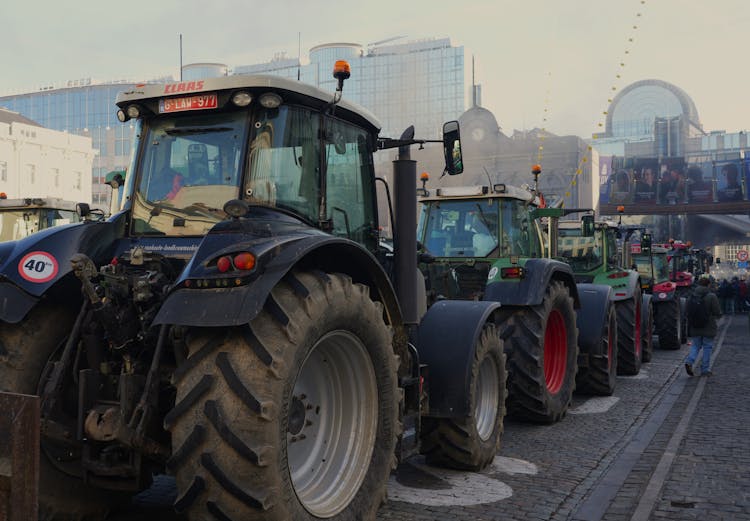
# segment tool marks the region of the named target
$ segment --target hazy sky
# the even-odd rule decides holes
[[[72,0],[68,2],[4,0],[0,5],[3,35],[0,51],[0,93],[31,91],[44,84],[60,84],[72,79],[145,79],[179,73],[179,34],[183,35],[183,63],[206,61],[227,63],[230,67],[268,61],[279,51],[296,57],[301,33],[303,61],[309,48],[322,43],[353,42],[364,44],[402,35],[405,41],[430,37],[449,37],[455,46],[464,46],[467,69],[475,55],[477,82],[483,86],[483,105],[494,113],[503,131],[540,126],[559,134],[575,134],[586,137],[598,131],[610,98],[633,81],[659,79],[679,86],[694,100],[705,130],[750,130],[750,105],[747,101],[750,72],[750,3],[746,0],[525,0],[380,0],[376,2],[329,0],[275,0],[268,2],[232,0],[132,0],[127,2]]]

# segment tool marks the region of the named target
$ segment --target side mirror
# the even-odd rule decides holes
[[[582,236],[586,237],[590,237],[594,236],[594,215],[583,215],[582,218]]]
[[[461,147],[460,134],[458,121],[450,121],[443,124],[443,141],[446,170],[449,175],[454,175],[461,174],[464,170]]]

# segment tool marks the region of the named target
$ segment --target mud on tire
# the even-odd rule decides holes
[[[173,432],[173,454],[167,466],[176,477],[178,492],[175,507],[191,519],[272,520],[309,520],[323,518],[335,520],[373,519],[385,493],[386,483],[393,464],[398,425],[397,364],[381,305],[370,300],[368,288],[343,275],[318,272],[300,272],[287,275],[270,294],[261,313],[245,327],[198,329],[188,335],[189,358],[175,373],[177,392],[175,408],[165,417],[165,427]]]
[[[0,391],[37,395],[40,378],[48,361],[61,346],[69,333],[75,318],[74,311],[68,306],[38,304],[21,322],[14,324],[0,322]],[[80,478],[62,472],[52,465],[42,449],[39,459],[39,519],[61,521],[91,521],[103,519],[111,509],[124,501],[128,496],[86,486]],[[42,436],[42,447],[46,442]]]
[[[642,298],[640,292],[636,292],[633,297],[623,301],[616,302],[615,306],[617,314],[618,336],[618,374],[627,375],[637,375],[640,370],[642,361],[641,320],[641,302]]]
[[[506,381],[507,377],[502,343],[493,324],[487,324],[483,330],[479,338],[471,370],[472,383],[470,401],[471,416],[464,418],[423,418],[422,450],[428,464],[444,466],[452,468],[479,471],[490,463],[499,451],[503,432],[503,420],[505,415]]]
[[[594,351],[597,356],[589,356],[589,367],[584,370],[580,369],[576,379],[576,391],[580,393],[610,396],[614,391],[615,387],[618,362],[617,322],[614,304],[609,300],[608,309],[602,330],[600,343]]]
[[[537,306],[509,309],[501,316],[505,316],[505,328],[512,327],[509,337],[504,331],[500,336],[505,339],[506,364],[508,369],[508,397],[507,404],[508,414],[518,418],[541,423],[550,423],[558,421],[564,417],[569,406],[575,386],[578,351],[576,320],[573,302],[567,288],[562,282],[552,281],[547,288],[543,302]]]

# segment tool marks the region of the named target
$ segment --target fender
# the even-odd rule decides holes
[[[568,264],[560,261],[549,259],[528,259],[524,265],[525,275],[520,281],[516,280],[503,281],[498,274],[487,286],[482,300],[499,302],[504,306],[532,306],[541,304],[550,281],[554,279],[563,281],[568,288],[576,309],[580,308],[580,302],[573,272]]]
[[[485,324],[492,319],[493,312],[501,307],[497,302],[441,300],[429,308],[418,328],[417,347],[421,363],[427,364],[428,370],[429,406],[428,416],[441,417],[465,417],[470,414],[471,368],[475,353],[478,339]]]
[[[116,219],[109,221],[84,222],[49,228],[35,233],[18,241],[9,241],[0,244],[0,320],[16,324],[30,311],[39,299],[57,285],[71,273],[72,269],[69,259],[79,252],[85,253],[96,263],[103,263],[111,259],[117,238],[121,236],[125,221]]]
[[[229,238],[226,233],[206,236],[163,303],[154,320],[153,325],[161,324],[224,327],[246,324],[255,318],[263,308],[272,289],[296,266],[347,273],[354,281],[369,285],[371,292],[383,303],[390,325],[401,326],[401,314],[395,292],[385,272],[374,256],[359,244],[348,239],[331,236],[314,229],[300,228],[292,233],[263,238],[246,234],[234,234]],[[250,251],[256,255],[256,267],[249,284],[233,287],[187,287],[189,281],[201,280],[211,282],[227,279],[207,264],[210,260],[236,251]]]
[[[613,291],[611,286],[595,284],[578,284],[578,292],[581,304],[580,308],[576,310],[577,318],[576,322],[579,331],[578,340],[581,354],[590,355],[601,355],[605,353],[596,352],[601,340],[605,322],[608,318],[607,313]]]
[[[654,285],[652,292],[652,302],[655,304],[663,302],[672,301],[677,298],[677,294],[675,290],[675,286],[670,282]]]
[[[609,285],[614,289],[611,296],[613,301],[621,301],[630,299],[636,294],[641,292],[641,284],[640,275],[636,272],[632,270],[623,270],[618,273],[627,273],[627,276],[617,276],[610,278],[614,274],[603,274],[595,278],[593,282],[596,284],[604,284]]]

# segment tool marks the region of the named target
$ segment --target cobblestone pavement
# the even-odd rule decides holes
[[[750,521],[750,402],[747,398],[750,375],[750,348],[747,318],[739,315],[722,319],[715,343],[712,378],[686,376],[683,362],[688,346],[675,351],[655,350],[652,362],[644,365],[639,376],[619,377],[614,397],[575,396],[569,416],[555,425],[530,425],[506,418],[502,451],[490,467],[481,473],[458,472],[426,466],[420,458],[413,458],[399,467],[389,481],[389,501],[378,512],[377,520],[473,521],[508,520],[592,521],[703,520]],[[139,497],[128,509],[112,517],[119,521],[144,520],[183,521],[167,507],[175,495],[171,480],[161,477],[152,489]]]

